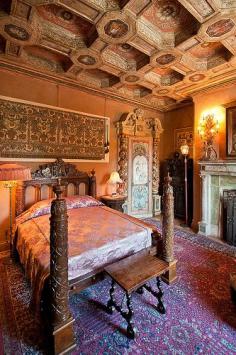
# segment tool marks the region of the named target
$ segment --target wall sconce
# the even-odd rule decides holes
[[[213,113],[206,113],[200,120],[198,129],[198,133],[200,136],[203,142],[203,147],[204,153],[201,159],[202,160],[216,160],[217,158],[217,153],[213,146],[215,136],[217,135],[219,127],[219,124]]]

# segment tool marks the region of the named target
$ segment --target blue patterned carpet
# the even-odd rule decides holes
[[[146,292],[142,295],[134,294],[133,300],[134,316],[134,322],[138,332],[136,340],[129,340],[126,336],[126,323],[116,312],[111,316],[106,313],[104,307],[108,298],[110,282],[108,278],[76,295],[70,297],[71,310],[76,320],[75,325],[77,348],[74,354],[154,354],[173,354],[178,355],[189,354],[236,354],[236,306],[231,302],[229,284],[229,273],[236,271],[235,249],[194,234],[185,232],[181,229],[175,229],[175,254],[178,261],[178,281],[170,286],[163,284],[164,294],[164,301],[167,311],[166,315],[160,315],[155,308],[155,299]],[[0,261],[1,286],[0,297],[0,319],[2,336],[0,333],[0,355],[2,350],[7,354],[39,354],[46,353],[47,345],[46,338],[43,334],[41,326],[29,311],[28,307],[30,296],[30,290],[20,267],[16,265],[5,265]],[[117,290],[116,298],[122,302],[123,295],[121,290]],[[154,223],[159,223],[154,220],[148,220]]]

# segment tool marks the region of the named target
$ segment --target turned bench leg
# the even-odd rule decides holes
[[[131,295],[126,292],[127,304],[128,311],[126,315],[126,319],[128,324],[127,329],[127,334],[130,339],[134,339],[135,337],[135,331],[133,327],[132,319],[133,315],[133,310],[132,306]]]
[[[144,291],[143,287],[140,287],[135,291],[139,294],[143,294],[144,292]]]
[[[110,297],[107,303],[107,313],[112,314],[114,310],[118,311],[128,324],[127,327],[127,335],[130,339],[134,339],[135,338],[135,334],[136,332],[132,322],[133,312],[131,296],[127,291],[126,293],[126,297],[127,311],[124,311],[121,306],[117,305],[114,297],[115,287],[115,282],[112,278],[111,285],[111,287],[109,293],[110,293]]]
[[[158,291],[156,296],[157,296],[158,303],[157,305],[157,309],[161,314],[165,314],[166,312],[163,302],[162,303],[163,292],[160,285],[160,279],[158,276],[156,279],[156,283]]]
[[[115,283],[113,279],[112,279],[110,291],[109,290],[110,295],[110,299],[108,300],[107,307],[107,312],[110,314],[112,314],[115,309],[114,306],[115,302],[114,297],[115,287]]]
[[[157,292],[150,286],[146,284],[145,284],[141,287],[145,289],[149,292],[156,298],[158,302],[157,307],[158,312],[162,314],[165,314],[166,312],[164,305],[162,301],[163,294],[164,294],[161,288],[160,283],[160,279],[158,276],[156,279]]]

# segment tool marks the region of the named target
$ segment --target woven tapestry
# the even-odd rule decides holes
[[[39,106],[32,104],[10,101],[4,99],[0,99],[0,157],[23,158],[57,158],[59,157],[69,159],[92,159],[97,160],[104,159],[105,155],[105,127],[106,119],[103,117],[96,117],[87,114],[74,112],[48,107]]]

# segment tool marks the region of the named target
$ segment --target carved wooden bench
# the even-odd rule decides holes
[[[133,309],[132,305],[131,294],[135,291],[141,294],[146,290],[152,294],[157,300],[157,310],[164,315],[165,309],[163,302],[162,303],[163,292],[160,285],[160,277],[167,272],[169,268],[169,264],[156,256],[148,254],[138,253],[121,260],[106,267],[105,270],[112,280],[110,291],[110,298],[107,304],[107,310],[111,315],[114,310],[118,311],[127,322],[127,336],[133,340],[135,336],[135,330],[132,323]],[[124,290],[126,295],[127,311],[123,310],[121,306],[117,304],[114,297],[115,289],[115,282]],[[147,281],[156,278],[157,292],[151,286],[147,285]]]

